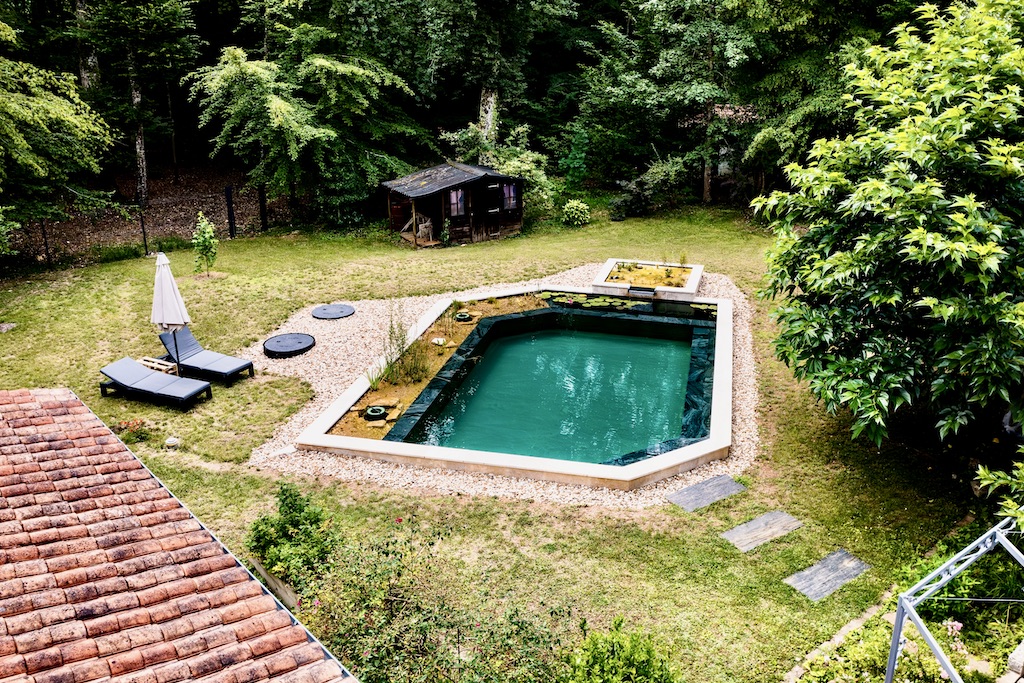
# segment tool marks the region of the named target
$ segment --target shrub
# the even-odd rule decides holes
[[[847,635],[845,640],[833,650],[816,656],[804,665],[806,672],[800,680],[804,683],[830,683],[837,682],[880,683],[884,681],[892,635],[892,625],[881,616],[876,616],[865,624],[862,628]],[[936,683],[944,678],[937,660],[926,644],[909,628],[905,632],[912,643],[903,649],[898,662],[898,680],[904,683]],[[963,673],[968,682],[976,679],[962,671],[967,659],[953,627],[944,625],[939,628],[930,628],[957,669]]]
[[[197,218],[197,224],[191,242],[196,258],[194,272],[198,273],[206,269],[207,276],[216,259],[219,240],[216,238],[213,224],[205,217],[203,213],[199,212]]]
[[[91,249],[93,257],[98,263],[106,263],[139,258],[145,255],[143,246],[140,244],[115,244],[111,245],[94,245]]]
[[[579,228],[590,222],[590,208],[586,203],[580,200],[569,200],[563,206],[562,212],[563,216],[562,219],[564,224],[569,227],[575,228]]]
[[[281,482],[277,493],[278,513],[260,517],[253,523],[245,540],[245,547],[270,572],[284,580],[300,592],[330,567],[331,556],[340,544],[341,538],[322,509],[316,505],[293,484]]]
[[[193,245],[190,241],[176,235],[170,235],[162,237],[156,238],[153,242],[154,251],[159,252],[170,252],[189,248]]]
[[[614,620],[612,628],[608,633],[594,632],[587,633],[581,646],[569,655],[568,660],[570,670],[563,683],[675,683],[679,680],[669,666],[666,655],[657,648],[651,635],[639,631],[627,632],[623,631],[623,619],[619,617]],[[586,634],[586,622],[582,626]]]
[[[388,535],[346,546],[331,573],[319,582],[316,593],[303,597],[301,618],[316,632],[324,644],[356,672],[363,683],[409,683],[415,681],[475,681],[491,683],[547,683],[560,680],[565,671],[557,625],[567,622],[564,610],[550,610],[542,616],[515,609],[496,615],[474,608],[450,578],[455,569],[434,553],[439,534],[427,537],[400,529]],[[410,523],[399,518],[395,524],[410,528]]]

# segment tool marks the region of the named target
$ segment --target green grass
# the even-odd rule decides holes
[[[656,633],[668,646],[686,681],[777,681],[798,659],[874,601],[891,583],[898,568],[930,546],[967,510],[962,491],[942,463],[894,440],[880,449],[850,441],[847,423],[827,415],[771,354],[766,304],[755,302],[759,312],[754,329],[762,398],[759,421],[764,455],[743,477],[750,491],[693,514],[671,506],[632,512],[460,496],[428,496],[353,484],[305,481],[303,487],[322,495],[347,535],[356,539],[388,533],[399,516],[430,528],[451,529],[441,549],[460,564],[464,593],[482,596],[488,605],[574,603],[577,615],[604,627],[617,615]],[[713,272],[726,273],[749,294],[760,284],[769,239],[731,212],[692,210],[670,216],[613,223],[601,219],[581,230],[544,229],[517,239],[442,250],[414,251],[378,241],[303,235],[222,242],[215,270],[225,276],[211,279],[191,277],[191,253],[184,251],[169,255],[198,337],[211,348],[230,353],[261,339],[299,307],[336,300],[417,295],[536,277],[607,258],[677,260],[681,252]],[[132,447],[180,498],[231,547],[238,551],[247,525],[272,505],[274,475],[241,465],[250,451],[310,397],[310,389],[295,379],[264,376],[215,389],[215,399],[185,413],[98,395],[99,367],[120,357],[160,354],[161,347],[148,320],[154,267],[152,259],[135,259],[0,283],[0,322],[16,322],[16,329],[0,336],[0,388],[70,385],[106,423],[141,417],[153,423],[157,437]],[[781,580],[842,546],[873,566],[865,576],[820,603],[810,603]],[[724,530],[775,508],[784,509],[805,522],[800,531],[743,555],[719,536]],[[156,446],[171,433],[184,439],[181,451],[172,455]]]

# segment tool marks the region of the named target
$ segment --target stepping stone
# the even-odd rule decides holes
[[[721,475],[687,487],[667,496],[668,501],[681,507],[690,513],[732,495],[746,490],[744,486],[740,484],[727,475]]]
[[[783,581],[816,602],[826,597],[867,570],[869,566],[843,549],[832,553],[816,564],[787,578]]]
[[[780,511],[773,511],[760,516],[750,521],[735,527],[720,535],[732,543],[742,552],[746,552],[767,542],[783,536],[801,527],[803,523],[787,513]]]

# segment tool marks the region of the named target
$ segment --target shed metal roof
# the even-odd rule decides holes
[[[400,178],[382,183],[386,187],[409,198],[417,198],[455,187],[471,181],[486,177],[498,179],[515,180],[512,176],[505,175],[487,167],[471,165],[454,162],[448,162],[436,166],[421,170]]]

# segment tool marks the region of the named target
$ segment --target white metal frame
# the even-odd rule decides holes
[[[903,631],[907,619],[912,621],[948,676],[951,683],[964,683],[962,678],[916,611],[916,606],[936,593],[989,551],[1001,546],[1020,564],[1024,567],[1024,554],[1005,535],[1015,530],[1015,520],[1008,517],[974,541],[907,591],[899,595],[885,679],[885,683],[892,683],[899,655],[906,641]]]

